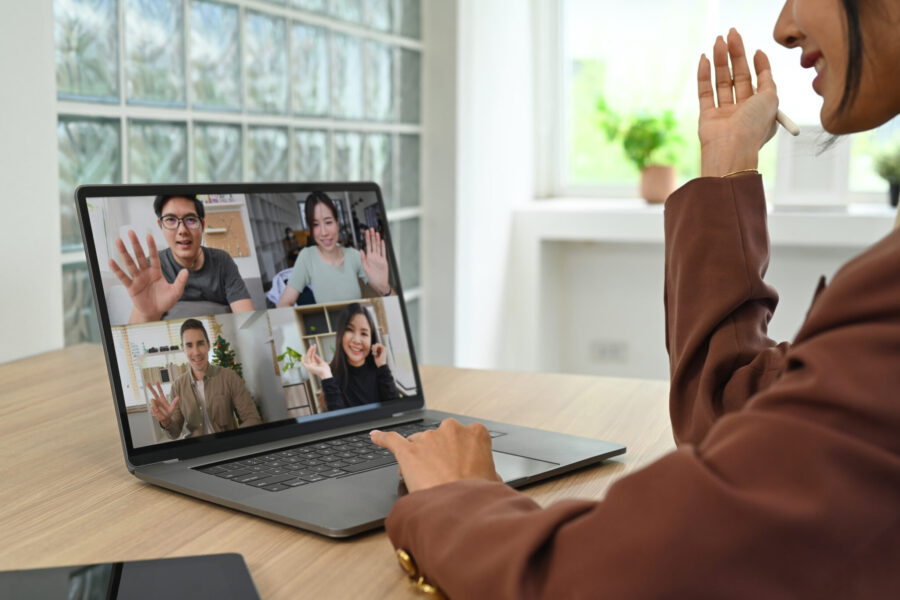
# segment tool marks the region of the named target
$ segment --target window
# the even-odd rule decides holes
[[[799,66],[799,51],[789,51],[775,43],[771,35],[784,1],[780,0],[687,0],[676,3],[659,0],[642,0],[628,4],[609,0],[560,0],[558,43],[562,64],[563,110],[557,112],[561,117],[556,189],[558,193],[588,192],[603,195],[633,195],[638,171],[625,158],[618,143],[608,141],[598,125],[597,104],[600,99],[622,117],[645,113],[651,115],[673,109],[682,143],[679,153],[678,174],[683,181],[699,174],[699,145],[696,132],[698,113],[696,94],[697,61],[702,52],[711,58],[711,47],[716,35],[725,35],[731,26],[739,28],[749,53],[761,48],[769,56],[779,91],[780,107],[803,128],[803,135],[829,137],[821,132],[818,115],[822,100],[810,89],[814,73]],[[873,132],[852,136],[849,175],[850,200],[885,201],[887,185],[872,172],[872,154],[900,134],[900,121],[895,120]],[[778,139],[770,141],[760,155],[760,167],[767,187],[773,186],[778,163]],[[779,128],[778,136],[787,135]]]
[[[73,201],[74,188],[87,183],[185,182],[362,179],[378,181],[384,193],[411,317],[420,312],[420,235],[422,216],[420,190],[421,0],[230,0],[54,0],[60,192],[66,345],[99,338]]]

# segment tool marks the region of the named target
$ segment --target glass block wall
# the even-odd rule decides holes
[[[56,75],[58,98],[58,138],[66,345],[99,339],[73,200],[74,189],[83,183],[109,183],[322,180],[375,180],[383,189],[416,342],[420,310],[420,235],[422,216],[420,183],[421,127],[421,0],[54,0]]]

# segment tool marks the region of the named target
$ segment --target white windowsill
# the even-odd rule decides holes
[[[540,241],[579,241],[637,243],[663,243],[663,204],[651,205],[639,199],[587,199],[555,198],[535,200],[519,207],[513,212],[516,225],[532,232]],[[816,247],[828,246],[865,247],[875,242],[892,230],[896,210],[884,205],[852,204],[838,208],[829,207],[801,209],[769,205],[768,215],[771,243],[779,245]]]

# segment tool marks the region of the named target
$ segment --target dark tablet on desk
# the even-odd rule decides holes
[[[260,600],[242,555],[224,554],[49,568],[0,572],[0,598],[63,600],[145,600],[180,599],[203,600],[207,599]]]

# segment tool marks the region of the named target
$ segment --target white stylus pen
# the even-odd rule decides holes
[[[784,112],[778,109],[776,115],[776,122],[782,125],[785,130],[793,136],[799,136],[800,130],[794,121],[789,118]],[[756,87],[753,85],[753,92],[756,93]]]
[[[776,121],[784,127],[784,129],[794,136],[798,136],[800,132],[799,127],[783,112],[779,109],[776,114]]]

